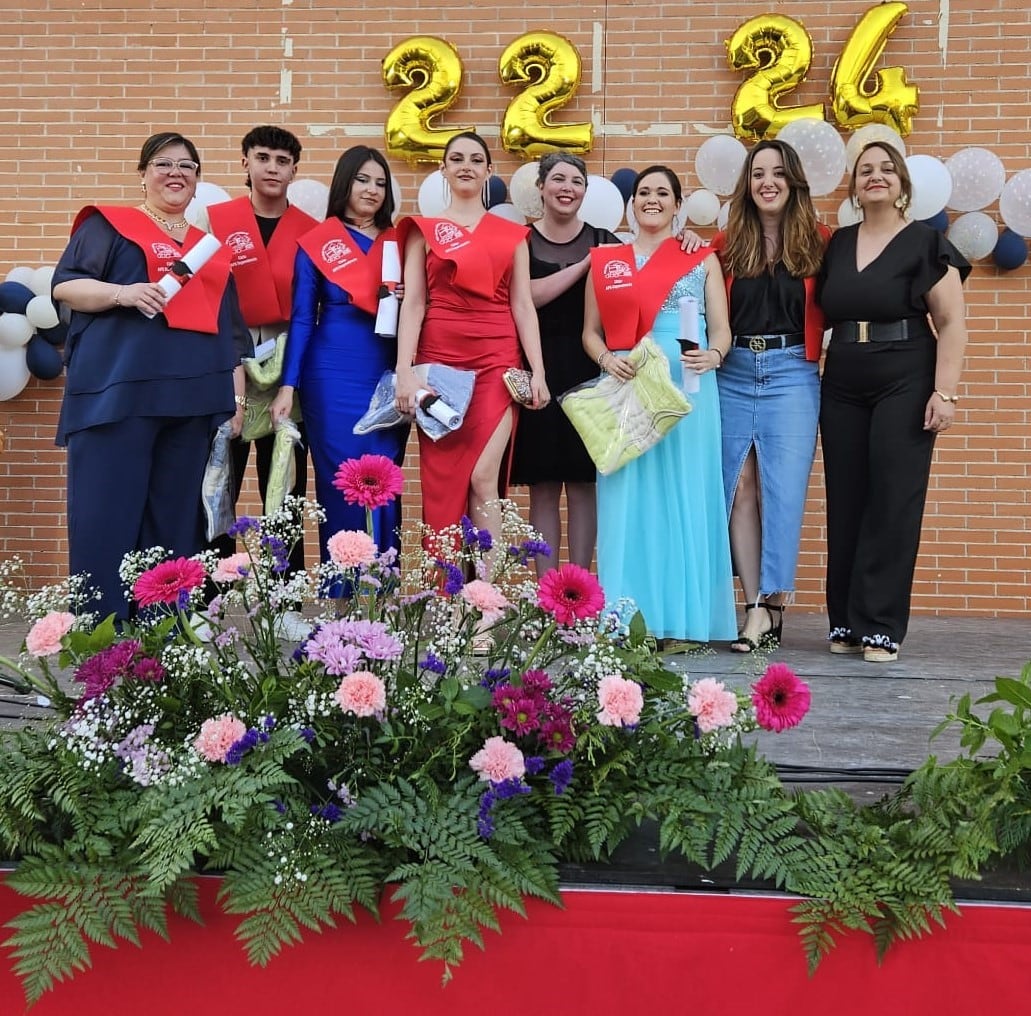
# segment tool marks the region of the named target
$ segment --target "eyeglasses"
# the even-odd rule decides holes
[[[190,175],[195,174],[200,170],[200,164],[192,160],[185,159],[181,160],[174,160],[167,158],[157,158],[149,161],[148,165],[153,166],[158,172],[166,175],[172,173],[176,168],[185,175]]]

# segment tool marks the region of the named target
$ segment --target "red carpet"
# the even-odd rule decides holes
[[[380,926],[367,917],[322,935],[308,934],[303,945],[286,950],[265,969],[251,967],[233,934],[236,921],[219,914],[214,905],[215,881],[205,880],[202,895],[205,929],[177,919],[171,922],[171,944],[147,933],[141,951],[127,944],[114,951],[93,946],[93,969],[56,988],[32,1009],[33,1016],[91,1016],[119,1011],[150,1016],[205,1016],[225,1013],[298,1014],[312,1006],[325,1013],[520,1016],[541,1012],[565,1016],[621,1014],[792,1014],[905,1016],[1028,1012],[1031,989],[1031,907],[967,904],[930,936],[895,947],[878,967],[870,937],[853,935],[839,944],[811,979],[789,910],[793,901],[778,897],[575,890],[564,893],[565,910],[531,902],[528,920],[504,914],[502,935],[487,932],[485,951],[471,947],[450,984],[441,987],[441,966],[419,962],[402,923],[386,917]],[[24,1011],[20,987],[5,956],[0,973],[0,1015]],[[0,922],[10,920],[22,901],[0,886]]]

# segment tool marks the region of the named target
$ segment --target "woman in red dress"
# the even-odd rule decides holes
[[[419,383],[412,366],[417,363],[439,363],[477,373],[472,398],[462,426],[436,443],[419,431],[423,520],[435,533],[458,524],[464,514],[478,527],[499,535],[502,517],[499,501],[505,489],[504,469],[515,426],[516,409],[501,377],[506,369],[527,364],[532,372],[531,386],[535,409],[548,403],[537,318],[531,295],[526,228],[487,213],[483,198],[492,168],[488,147],[476,133],[464,132],[449,140],[440,169],[452,197],[439,218],[409,217],[397,226],[404,249],[404,296],[400,312],[397,369],[397,408],[413,414]]]

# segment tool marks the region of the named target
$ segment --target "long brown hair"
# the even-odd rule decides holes
[[[766,255],[761,220],[751,192],[751,179],[754,160],[763,150],[774,150],[780,155],[789,192],[781,223],[780,248],[778,259],[793,277],[803,278],[815,275],[821,263],[825,242],[820,232],[807,181],[798,155],[789,144],[777,140],[763,140],[754,147],[747,158],[731,198],[723,257],[724,268],[735,277],[752,278],[774,269]]]

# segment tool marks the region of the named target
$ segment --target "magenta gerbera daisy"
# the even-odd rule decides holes
[[[578,565],[567,563],[548,572],[541,578],[538,589],[538,603],[541,608],[553,615],[557,622],[564,625],[570,625],[581,619],[593,617],[599,613],[604,605],[604,593],[597,579],[590,572]]]
[[[332,486],[341,491],[347,503],[360,505],[368,509],[375,509],[390,503],[403,491],[403,472],[392,460],[382,455],[366,454],[356,459],[349,459],[341,463],[335,475]]]
[[[768,666],[762,677],[752,688],[752,701],[755,708],[757,721],[763,729],[778,732],[792,728],[800,723],[810,708],[811,694],[808,685],[797,677],[786,664],[774,663]]]
[[[176,559],[160,563],[139,576],[134,585],[133,595],[140,606],[147,606],[161,603],[166,604],[179,604],[181,596],[187,595],[203,583],[206,575],[203,565],[195,560],[181,557]]]

